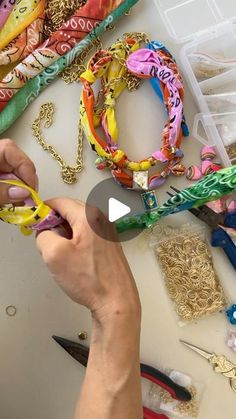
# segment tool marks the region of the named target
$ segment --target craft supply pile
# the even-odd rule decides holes
[[[115,25],[119,28],[119,18],[132,20],[132,8],[139,0],[18,0],[3,0],[0,5],[0,134],[4,133],[23,113],[33,100],[38,99],[39,112],[31,122],[32,139],[55,160],[61,173],[61,178],[68,186],[77,182],[79,174],[83,169],[83,142],[88,141],[95,159],[94,170],[109,171],[115,183],[132,194],[139,194],[144,212],[120,219],[116,223],[118,234],[130,229],[148,230],[150,252],[154,252],[163,276],[163,280],[179,325],[184,326],[220,312],[228,321],[230,326],[226,342],[232,353],[236,351],[236,301],[224,291],[224,280],[217,272],[212,256],[212,247],[219,247],[225,254],[225,262],[231,265],[232,270],[236,269],[236,84],[236,35],[234,31],[234,46],[230,51],[221,47],[227,33],[219,32],[219,51],[212,43],[211,35],[190,43],[184,49],[187,78],[201,113],[195,116],[193,135],[188,126],[193,124],[184,116],[185,95],[182,69],[161,39],[151,39],[149,34],[143,31],[120,34],[119,38],[108,47],[103,45],[102,34]],[[136,161],[120,146],[119,127],[120,122],[117,118],[116,105],[125,90],[134,95],[142,83],[149,83],[156,97],[157,106],[164,107],[166,118],[161,137],[152,153]],[[154,368],[141,364],[141,375],[154,384],[144,389],[144,417],[197,417],[199,410],[199,389],[190,373],[166,370],[164,374]],[[59,151],[47,142],[47,128],[56,123],[55,104],[51,102],[43,103],[36,97],[59,76],[67,83],[81,84],[82,91],[79,103],[77,141],[74,165],[69,165]],[[37,193],[15,176],[1,173],[0,182],[26,188],[32,196],[21,206],[4,206],[0,208],[0,217],[2,221],[19,226],[23,234],[28,235],[35,231],[63,227],[64,220],[39,197]],[[220,356],[184,342],[189,347],[204,357],[214,366],[214,370],[228,378],[232,389],[236,392],[236,364]],[[86,367],[89,348],[55,336],[57,342]],[[189,211],[192,215],[192,223],[182,225],[177,229],[170,227],[164,217],[183,211]],[[203,143],[197,156],[184,155],[185,142],[199,140]],[[208,140],[203,140],[198,131],[199,120],[208,127]],[[185,177],[186,188],[179,190],[175,184],[176,177]],[[166,191],[168,196],[165,202],[160,202],[158,190]],[[166,186],[166,179],[171,178],[171,189]],[[216,141],[212,143],[212,132]]]

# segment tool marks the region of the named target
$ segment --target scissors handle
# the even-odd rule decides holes
[[[230,381],[230,385],[233,391],[236,392],[236,376],[235,378],[231,378]]]
[[[232,213],[228,213],[225,215],[224,224],[225,227],[236,228],[236,212]]]
[[[190,401],[192,397],[189,391],[185,388],[181,386],[176,383],[169,377],[160,371],[148,365],[142,364],[141,365],[141,376],[149,380],[155,384],[166,390],[174,399],[181,401]]]
[[[144,414],[143,418],[146,419],[169,419],[169,417],[164,414],[155,412],[145,407],[143,409],[143,414]]]
[[[229,235],[221,228],[217,228],[219,229],[214,230],[212,234],[212,239],[211,243],[213,247],[221,247],[224,251],[235,270],[236,270],[236,247],[233,242]]]

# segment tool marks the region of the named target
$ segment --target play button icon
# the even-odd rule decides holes
[[[104,213],[108,220],[112,223],[135,214],[139,214],[144,212],[144,210],[141,196],[141,192],[130,191],[120,187],[117,183],[114,182],[113,178],[109,178],[100,182],[92,188],[87,198],[85,207],[87,220],[90,226],[96,234],[107,240],[111,240],[107,235],[107,231],[102,231],[98,224],[94,220],[94,207],[99,208]],[[142,229],[133,229],[126,232],[119,234],[117,241],[126,241],[132,239],[141,233]]]
[[[122,218],[130,213],[131,213],[131,208],[118,200],[114,198],[109,198],[109,203],[108,218],[110,222],[114,222]]]

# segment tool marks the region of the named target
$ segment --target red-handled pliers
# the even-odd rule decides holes
[[[151,381],[162,388],[166,390],[173,398],[177,400],[186,402],[191,400],[191,395],[189,391],[183,387],[177,384],[169,377],[160,371],[148,365],[140,364],[141,376]],[[159,413],[154,412],[149,409],[145,407],[143,408],[144,414],[144,419],[153,419],[157,418],[162,419],[169,419],[166,415]]]
[[[164,389],[175,399],[181,401],[190,401],[192,396],[188,390],[181,386],[177,384],[166,375],[160,371],[150,366],[144,364],[140,364],[140,369],[142,377],[151,381],[157,385]],[[86,367],[87,365],[89,354],[89,348],[76,342],[71,341],[57,336],[53,336],[53,339],[75,359],[81,364]],[[170,419],[165,414],[159,413],[152,411],[146,407],[143,408],[144,415],[144,419]]]

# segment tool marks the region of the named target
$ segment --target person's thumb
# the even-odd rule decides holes
[[[4,205],[5,204],[21,202],[23,201],[30,196],[30,192],[27,190],[21,187],[15,186],[10,186],[6,184],[0,184],[0,206]]]

